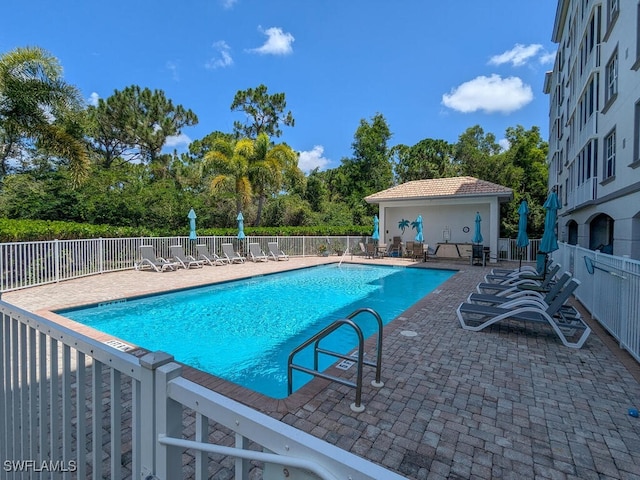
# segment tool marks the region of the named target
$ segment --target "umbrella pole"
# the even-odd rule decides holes
[[[521,246],[520,250],[519,259],[519,271],[521,271],[521,267],[523,254],[523,250]]]

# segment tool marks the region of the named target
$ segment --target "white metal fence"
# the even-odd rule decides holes
[[[4,292],[91,275],[135,268],[135,263],[140,260],[139,245],[152,245],[158,256],[169,257],[169,246],[179,244],[183,246],[186,253],[195,255],[195,242],[184,236],[170,237],[110,238],[0,243],[0,292]],[[221,243],[232,243],[236,249],[242,253],[248,252],[248,243],[259,243],[263,251],[268,252],[268,242],[278,242],[280,249],[290,256],[303,256],[316,255],[324,250],[329,254],[341,255],[347,249],[352,252],[359,251],[359,242],[367,242],[371,237],[352,236],[253,236],[240,240],[232,236],[198,237],[197,243],[206,244],[211,252],[221,253]],[[514,240],[500,238],[498,258],[502,260],[519,260],[522,253],[523,262],[535,262],[539,240],[531,240],[530,245],[524,249],[517,248]]]
[[[580,280],[581,286],[576,291],[575,295],[594,318],[602,324],[636,360],[640,362],[640,261],[601,253],[573,245],[562,243],[559,250],[552,254],[553,258],[567,270]],[[587,261],[593,266],[588,268]]]
[[[150,353],[140,358],[117,350],[36,315],[0,301],[0,460],[0,479],[64,478],[156,480],[226,478],[245,480],[252,478],[276,478],[397,480],[403,477],[187,380],[181,376],[181,367],[163,352]]]
[[[140,259],[139,246],[145,244],[153,245],[158,256],[169,257],[169,245],[182,244],[187,254],[195,254],[195,242],[186,237],[106,238],[79,240],[60,240],[29,242],[16,242],[0,244],[0,293],[23,288],[57,282],[79,277],[134,268],[136,262]],[[243,241],[231,236],[227,237],[199,237],[197,243],[207,244],[211,252],[221,252],[221,243],[233,243],[236,249],[242,252],[248,252],[248,243],[259,243],[264,251],[268,251],[268,242],[278,242],[281,249],[290,256],[318,255],[321,244],[330,254],[341,254],[347,248],[357,248],[359,242],[367,239],[359,236],[277,237],[246,237]]]

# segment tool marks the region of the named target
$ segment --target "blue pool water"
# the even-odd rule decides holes
[[[293,349],[336,319],[344,318],[358,308],[368,307],[378,312],[386,324],[453,275],[455,271],[345,264],[339,266],[332,264],[174,292],[58,312],[66,317],[152,351],[161,350],[173,355],[178,361],[275,398],[285,398],[287,394],[287,358]],[[350,354],[357,344],[356,336],[349,327],[344,326],[322,342],[323,348]],[[375,319],[370,314],[362,314],[355,318],[366,338],[377,331]],[[311,350],[301,352],[296,358],[296,363],[312,366]],[[294,374],[294,390],[312,378],[297,370]],[[336,362],[337,358],[324,356],[322,369]]]

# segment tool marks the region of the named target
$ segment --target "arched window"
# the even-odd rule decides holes
[[[590,221],[590,244],[589,248],[593,250],[600,250],[604,253],[613,254],[614,224],[614,220],[606,214],[599,214]]]

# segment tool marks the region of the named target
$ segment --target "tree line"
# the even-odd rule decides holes
[[[530,235],[542,234],[544,213],[542,206],[547,194],[547,143],[541,139],[538,128],[511,127],[504,133],[510,147],[503,149],[494,136],[476,125],[463,132],[456,143],[427,138],[414,145],[391,145],[392,131],[381,112],[361,121],[354,132],[351,157],[342,158],[338,167],[305,175],[298,166],[298,153],[279,139],[282,127],[294,127],[295,119],[287,107],[285,93],[270,94],[264,85],[236,92],[229,109],[244,113],[245,123],[235,121],[230,132],[215,131],[190,143],[187,151],[166,153],[167,140],[199,122],[196,113],[181,105],[176,105],[161,91],[131,85],[92,105],[85,105],[77,88],[65,82],[59,60],[40,47],[24,47],[0,55],[0,217],[14,219],[60,220],[94,224],[183,232],[190,207],[198,213],[198,228],[235,226],[237,213],[242,210],[247,226],[333,226],[368,225],[378,208],[363,201],[367,195],[412,180],[467,175],[513,188],[515,200],[503,206],[502,236],[516,236],[518,203],[525,198],[530,206]]]

